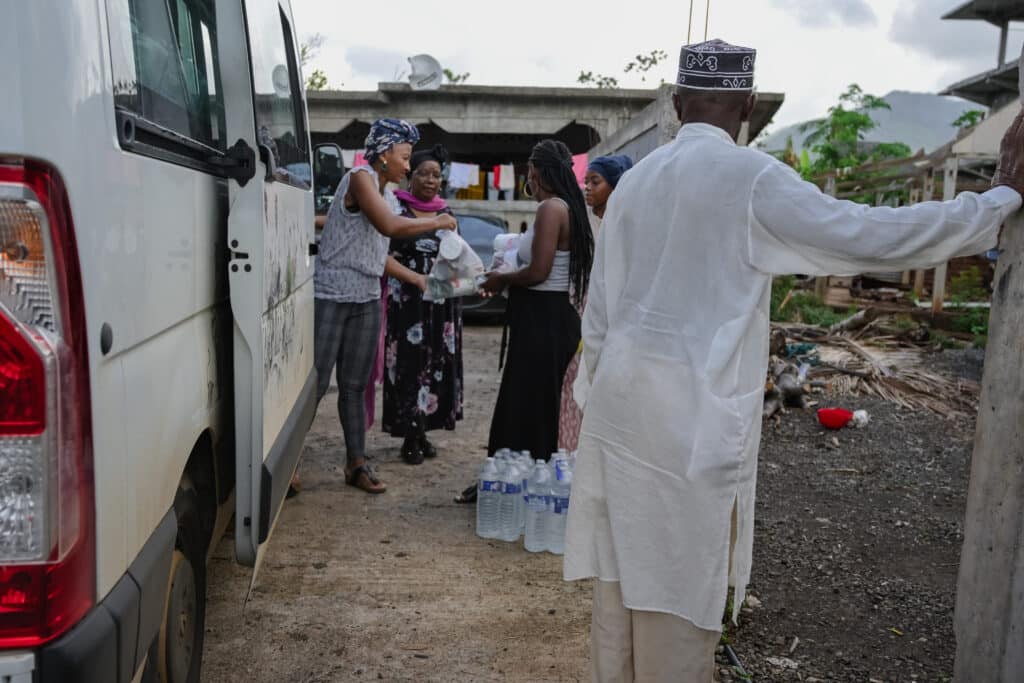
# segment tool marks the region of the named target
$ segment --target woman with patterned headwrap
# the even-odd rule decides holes
[[[440,238],[437,233],[426,233],[414,238],[396,238],[391,240],[388,273],[385,357],[382,428],[393,436],[405,438],[400,454],[407,464],[417,465],[437,455],[436,449],[427,438],[426,431],[440,429],[454,430],[457,419],[462,419],[463,372],[461,303],[457,297],[438,302],[424,301],[421,282],[432,269],[440,247]],[[452,213],[444,199],[439,196],[448,154],[443,146],[436,145],[430,149],[415,152],[412,156],[408,191],[395,191],[404,215],[411,218],[427,218]],[[401,278],[403,270],[417,277]]]
[[[580,306],[587,289],[594,250],[594,242],[583,196],[573,170],[571,153],[565,143],[546,139],[535,146],[530,156],[526,191],[540,202],[534,224],[522,238],[518,257],[526,266],[512,273],[490,273],[481,288],[494,294],[509,287],[507,318],[509,332],[507,355],[491,426],[488,449],[491,454],[502,448],[530,452],[533,457],[546,460],[557,449],[560,395],[565,372],[580,342]]]
[[[582,358],[581,345],[566,371],[562,390],[559,423],[559,447],[573,452],[577,449],[582,420],[582,408],[586,395],[586,372],[580,373]],[[595,230],[599,229],[608,200],[623,174],[633,166],[632,159],[626,155],[611,155],[597,157],[589,162],[584,181],[584,194],[586,202],[597,219],[594,225]],[[580,385],[577,394],[574,398],[574,389]]]
[[[381,316],[381,277],[384,273],[390,239],[412,237],[442,229],[455,229],[456,223],[451,214],[417,219],[400,216],[398,201],[386,185],[401,181],[409,171],[413,145],[420,139],[418,129],[407,122],[394,119],[382,119],[374,122],[366,141],[365,157],[369,165],[351,169],[341,180],[326,218],[316,262],[315,283],[315,364],[318,376],[318,401],[328,392],[331,373],[336,367],[339,391],[338,408],[346,446],[345,483],[371,493],[382,493],[387,489],[365,459],[365,434],[366,430],[365,391],[377,353]]]

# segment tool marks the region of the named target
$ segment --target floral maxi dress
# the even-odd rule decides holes
[[[457,421],[463,418],[463,380],[461,304],[457,298],[438,303],[424,301],[419,287],[389,277],[386,298],[387,306],[382,429],[396,438],[436,429],[454,430]],[[427,274],[433,266],[441,240],[434,232],[413,238],[392,240],[390,254],[403,265],[418,273]],[[408,207],[403,207],[402,216],[416,217]]]

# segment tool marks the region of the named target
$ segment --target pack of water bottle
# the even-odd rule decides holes
[[[478,482],[476,533],[483,538],[514,542],[523,536],[525,549],[530,552],[563,553],[566,522],[570,497],[575,455],[562,450],[552,455],[550,461],[533,460],[530,453],[501,449],[486,460],[480,471]]]

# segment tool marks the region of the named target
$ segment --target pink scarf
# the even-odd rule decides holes
[[[404,190],[395,190],[394,196],[415,211],[426,212],[437,212],[447,208],[447,204],[445,200],[439,196],[435,196],[432,200],[426,202],[419,199],[409,192]]]

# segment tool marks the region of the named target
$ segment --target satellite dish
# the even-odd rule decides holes
[[[434,57],[426,54],[421,54],[408,58],[412,71],[408,79],[413,90],[436,90],[442,85],[443,73],[441,65]]]

